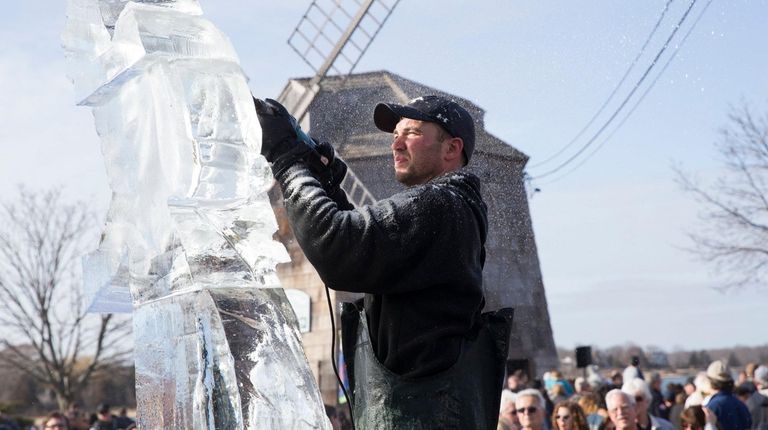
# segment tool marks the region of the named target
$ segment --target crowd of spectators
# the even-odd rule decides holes
[[[585,376],[569,380],[557,371],[546,372],[541,380],[529,381],[525,373],[520,370],[509,375],[502,393],[497,430],[768,430],[768,367],[749,363],[736,379],[723,360],[715,360],[705,369],[681,383],[670,382],[663,387],[663,379],[659,373],[644,375],[636,360],[623,371],[612,372],[608,378],[602,376],[595,365],[585,368]]]
[[[99,405],[94,413],[88,414],[83,411],[77,403],[73,403],[66,411],[54,411],[39,420],[37,424],[22,428],[14,421],[9,418],[0,415],[0,430],[131,430],[136,429],[135,421],[129,417],[126,408],[121,408],[117,416],[113,414],[110,405],[103,403]]]

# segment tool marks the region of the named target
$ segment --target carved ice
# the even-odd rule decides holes
[[[84,258],[86,292],[93,312],[133,312],[139,428],[148,429],[281,429],[329,428],[320,396],[303,352],[294,315],[276,276],[275,264],[289,260],[283,245],[271,239],[277,227],[266,192],[272,180],[266,161],[259,154],[260,130],[249,91],[235,52],[225,35],[203,17],[197,0],[69,0],[63,40],[69,71],[80,104],[92,107],[113,195],[99,249]]]

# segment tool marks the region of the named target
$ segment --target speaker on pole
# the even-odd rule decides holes
[[[592,364],[592,360],[591,347],[589,346],[579,346],[581,347],[576,347],[575,352],[576,358],[577,368],[584,368],[591,364]]]

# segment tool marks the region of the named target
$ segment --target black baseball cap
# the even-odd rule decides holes
[[[406,118],[437,123],[441,126],[453,137],[460,137],[463,142],[463,151],[467,161],[471,158],[475,145],[475,133],[474,122],[470,114],[462,107],[455,102],[446,98],[434,95],[428,95],[414,99],[405,105],[401,105],[389,103],[378,103],[374,110],[374,124],[381,130],[387,132],[393,132],[397,124],[402,118]]]

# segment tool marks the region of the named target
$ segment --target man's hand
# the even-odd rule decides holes
[[[329,191],[339,186],[345,177],[348,167],[342,160],[337,157],[334,149],[330,143],[323,141],[316,146],[316,153],[311,156],[314,160],[309,163],[310,169],[315,173],[325,189]]]
[[[300,143],[297,134],[295,127],[295,120],[281,104],[275,100],[269,99],[262,100],[254,98],[255,109],[262,129],[262,142],[261,153],[271,164],[281,156],[293,152]]]

